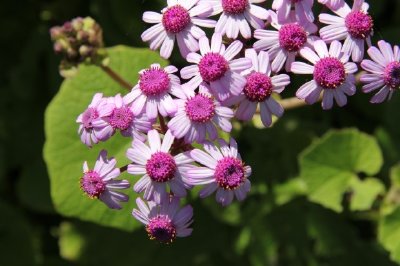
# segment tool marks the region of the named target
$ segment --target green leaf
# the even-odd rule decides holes
[[[308,191],[308,198],[312,201],[339,212],[343,210],[341,204],[343,195],[351,186],[351,180],[357,177],[357,173],[363,173],[371,177],[380,170],[383,162],[381,150],[374,138],[355,129],[348,129],[340,131],[332,131],[328,133],[321,139],[314,143],[301,154],[300,159],[300,175],[307,185]]]
[[[369,210],[372,206],[374,202],[378,195],[385,193],[385,188],[382,182],[375,178],[368,178],[362,181],[357,178],[352,178],[350,185],[352,189],[353,194],[350,205],[350,209],[354,211],[362,211]]]
[[[78,115],[86,109],[95,93],[102,92],[106,96],[113,96],[119,93],[126,94],[125,90],[99,68],[95,66],[87,66],[81,65],[77,75],[64,81],[59,92],[52,101],[46,110],[45,121],[46,141],[44,151],[44,155],[51,181],[51,193],[55,209],[60,213],[66,216],[75,217],[85,220],[130,231],[137,227],[137,223],[130,215],[134,205],[135,196],[130,188],[126,191],[132,196],[130,201],[120,212],[108,209],[103,203],[97,200],[91,200],[84,196],[80,190],[78,181],[82,173],[82,163],[87,160],[92,168],[100,150],[104,149],[108,150],[110,155],[116,157],[119,166],[126,164],[125,153],[132,141],[117,134],[111,139],[105,143],[99,144],[90,149],[80,142],[77,132],[78,127],[75,121]],[[160,59],[157,54],[146,49],[128,48],[121,45],[108,49],[110,60],[110,67],[124,78],[133,84],[137,83],[138,73],[142,68],[148,68],[150,64],[158,62],[166,66],[166,61]],[[128,179],[133,183],[137,181],[125,174],[120,177]]]
[[[382,217],[379,222],[378,235],[379,242],[390,252],[390,257],[396,262],[400,263],[400,240],[399,242],[400,236],[400,208],[398,208],[390,214]]]

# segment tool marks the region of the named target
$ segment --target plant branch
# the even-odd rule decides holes
[[[133,85],[129,83],[129,82],[124,79],[117,73],[109,67],[108,66],[100,65],[101,69],[110,77],[115,81],[122,87],[130,91],[132,90]]]

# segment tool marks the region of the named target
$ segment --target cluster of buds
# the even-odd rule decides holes
[[[79,17],[65,23],[61,26],[55,26],[50,29],[50,33],[51,37],[54,42],[54,49],[55,53],[61,55],[63,58],[60,65],[60,71],[61,75],[66,76],[71,75],[71,70],[73,70],[81,63],[100,64],[105,57],[102,28],[96,22],[96,21],[89,17],[83,18]]]
[[[400,49],[382,40],[374,47],[371,42],[373,31],[373,19],[368,13],[369,5],[362,0],[354,0],[351,8],[344,0],[317,0],[336,15],[325,13],[319,15],[320,23],[329,25],[318,29],[313,11],[314,0],[273,0],[271,11],[260,5],[265,0],[173,0],[159,13],[146,11],[142,17],[145,22],[155,24],[142,34],[142,40],[149,43],[152,50],[160,49],[160,56],[170,58],[176,40],[181,54],[190,65],[180,70],[173,66],[162,67],[156,63],[139,72],[139,80],[125,96],[104,97],[101,93],[96,94],[87,109],[77,119],[82,142],[90,147],[101,141],[106,141],[118,132],[134,141],[125,154],[131,163],[117,169],[115,159],[107,158],[105,150],[101,153],[93,170],[89,169],[86,162],[80,188],[90,197],[100,199],[110,207],[120,209],[120,203],[129,200],[120,190],[130,186],[128,181],[115,179],[124,171],[139,178],[133,186],[134,191],[142,195],[136,200],[137,208],[133,210],[133,216],[145,225],[149,237],[164,243],[170,243],[177,237],[190,236],[193,211],[189,205],[180,209],[179,203],[194,186],[202,186],[200,197],[208,197],[215,192],[217,202],[224,206],[229,205],[235,198],[240,201],[245,199],[250,190],[251,168],[244,163],[239,153],[236,141],[232,137],[228,141],[218,138],[220,132],[230,133],[232,129],[231,119],[250,121],[258,111],[265,127],[272,127],[273,116],[281,117],[285,109],[274,96],[280,93],[291,83],[289,75],[304,74],[312,76],[311,80],[297,89],[296,97],[308,104],[314,104],[322,99],[322,109],[332,109],[335,101],[340,107],[346,105],[348,96],[356,94],[356,74],[361,67],[365,70],[360,79],[365,93],[378,90],[371,103],[380,103],[387,99],[400,87]],[[252,49],[246,49],[238,36],[250,41],[255,38]],[[215,32],[209,38],[201,27],[215,28]],[[369,47],[367,51],[370,59],[365,59],[365,46]],[[197,143],[201,149],[193,148],[193,143]],[[223,42],[224,35],[228,38],[228,43]],[[209,18],[218,16],[218,21]]]

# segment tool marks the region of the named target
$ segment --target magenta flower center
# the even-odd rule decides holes
[[[346,74],[345,69],[343,63],[339,59],[332,57],[326,57],[328,58],[323,58],[318,61],[315,66],[314,71],[314,80],[322,87],[326,89],[335,89],[344,83],[346,78]]]
[[[223,77],[229,68],[229,65],[226,59],[221,55],[217,53],[211,53],[211,52],[204,55],[199,64],[199,69],[202,79],[207,82],[210,82],[218,80],[222,77]]]
[[[151,218],[147,226],[146,225],[146,230],[150,239],[160,241],[158,242],[169,244],[167,243],[172,243],[176,237],[176,230],[171,220],[168,216],[164,215],[158,215],[155,217]]]
[[[248,0],[222,0],[222,6],[225,13],[232,14],[242,14],[246,9],[249,5]]]
[[[190,15],[188,11],[183,7],[180,5],[174,5],[176,6],[169,7],[163,14],[162,19],[162,23],[166,31],[170,33],[174,33],[175,34],[180,32],[186,28],[191,21]]]
[[[195,96],[186,101],[185,110],[187,115],[191,121],[201,123],[206,123],[208,122],[214,117],[215,113],[215,104],[212,98],[206,95],[200,94],[199,94]]]
[[[132,112],[129,107],[124,106],[119,108],[115,108],[109,118],[109,124],[115,129],[125,130],[129,128],[131,125],[134,117]]]
[[[97,172],[91,170],[87,172],[86,172],[82,178],[81,176],[80,182],[80,186],[87,196],[91,198],[97,198],[104,192],[106,188],[106,184],[102,179]]]
[[[177,167],[174,159],[169,153],[161,152],[155,152],[157,153],[152,154],[151,158],[147,161],[146,166],[146,171],[147,173],[153,181],[162,183],[170,180],[174,178]]]
[[[83,113],[82,120],[82,121],[84,128],[88,129],[92,129],[93,127],[92,122],[100,116],[95,108],[89,108]]]
[[[283,25],[279,31],[279,42],[281,47],[290,52],[296,52],[300,50],[303,47],[307,40],[307,34],[303,27],[297,24],[285,24],[287,25]]]
[[[142,92],[147,96],[156,96],[165,93],[169,90],[170,84],[170,79],[168,75],[163,69],[157,68],[151,68],[146,70],[140,75],[139,82],[139,86]]]
[[[352,11],[346,16],[345,20],[345,24],[350,35],[355,38],[360,39],[364,39],[368,37],[372,33],[373,27],[373,20],[371,16],[361,11]]]
[[[386,66],[384,73],[384,80],[386,85],[393,89],[399,88],[400,86],[400,62],[395,61],[390,63]]]
[[[245,173],[242,161],[236,158],[230,157],[225,157],[218,161],[215,171],[215,178],[218,186],[226,190],[233,190],[239,187],[245,180]]]
[[[262,102],[264,101],[271,96],[273,87],[271,79],[269,76],[263,73],[258,72],[254,72],[247,76],[247,82],[244,88],[244,93],[248,100],[252,102]]]

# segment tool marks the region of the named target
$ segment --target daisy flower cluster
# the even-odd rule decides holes
[[[346,105],[349,97],[355,94],[357,78],[363,84],[362,91],[366,93],[377,91],[370,102],[380,103],[387,99],[400,87],[400,51],[398,46],[393,46],[382,40],[373,46],[372,41],[374,22],[368,11],[369,5],[363,0],[353,0],[351,6],[343,0],[274,0],[270,10],[264,0],[167,0],[167,6],[159,12],[148,11],[143,14],[144,22],[152,24],[141,36],[143,41],[149,43],[150,49],[160,51],[161,58],[169,58],[174,50],[178,50],[189,64],[180,70],[176,67],[153,64],[138,73],[138,81],[126,95],[117,95],[110,97],[97,93],[87,108],[77,119],[81,141],[89,147],[108,140],[118,132],[133,142],[125,154],[130,164],[117,168],[115,158],[108,158],[106,150],[101,152],[93,168],[84,163],[80,186],[89,198],[97,198],[113,209],[120,209],[129,197],[121,191],[130,187],[139,195],[136,200],[137,206],[131,215],[144,225],[149,238],[164,243],[171,243],[177,237],[186,237],[192,233],[193,211],[191,205],[181,206],[182,201],[193,187],[201,186],[199,197],[204,198],[215,194],[215,200],[223,206],[245,199],[251,188],[251,168],[243,160],[238,150],[238,144],[233,138],[225,139],[220,138],[222,132],[229,134],[232,130],[232,120],[249,121],[258,113],[265,128],[273,125],[273,116],[280,117],[284,114],[284,107],[277,96],[291,84],[290,76],[298,74],[309,76],[309,81],[297,89],[296,97],[307,104],[313,104],[320,101],[324,110]],[[131,177],[131,181],[119,179],[121,172],[127,172]],[[314,14],[314,10],[323,5],[326,13]]]

